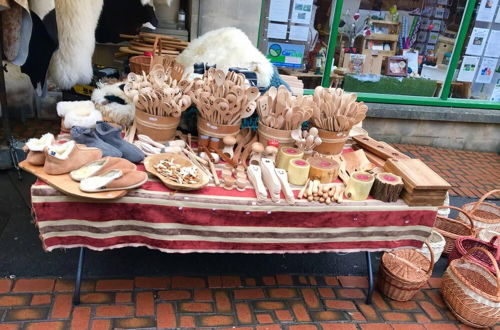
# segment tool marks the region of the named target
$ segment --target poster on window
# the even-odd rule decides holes
[[[491,30],[490,35],[487,42],[484,54],[484,56],[493,57],[499,57],[500,55],[500,31],[498,30]]]
[[[311,21],[313,6],[313,0],[294,0],[293,4],[291,21],[294,23],[309,25]]]
[[[287,22],[288,21],[289,13],[289,9],[291,0],[271,0],[269,10],[269,21],[283,22]]]
[[[495,86],[493,90],[492,94],[490,98],[490,101],[500,102],[500,79],[498,79],[495,84]]]
[[[481,56],[485,47],[486,42],[487,40],[489,29],[479,28],[474,28],[471,34],[465,54],[470,55],[476,55]]]
[[[277,66],[285,67],[300,68],[302,65],[302,60],[304,56],[305,46],[303,45],[287,43],[273,43],[271,41],[268,45],[268,49],[266,57],[274,64]]]
[[[462,63],[457,79],[457,81],[468,82],[472,82],[475,76],[477,69],[478,69],[479,57],[473,56],[464,56],[462,62]]]
[[[267,32],[267,36],[268,38],[279,39],[286,39],[287,32],[287,28],[288,28],[287,24],[283,24],[269,23],[268,26]]]
[[[490,83],[495,72],[498,59],[494,58],[490,58],[484,57],[480,66],[478,74],[476,78],[476,83],[481,83],[488,84]]]
[[[476,21],[492,22],[496,11],[498,2],[500,0],[482,0],[478,9],[477,15],[476,17]]]

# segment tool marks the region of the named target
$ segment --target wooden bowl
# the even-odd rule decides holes
[[[198,171],[200,175],[200,182],[193,184],[181,184],[166,177],[159,173],[154,167],[159,161],[163,160],[167,160],[174,159],[174,162],[183,166],[196,166],[187,158],[180,154],[174,153],[162,153],[149,156],[144,160],[144,164],[147,171],[152,174],[159,178],[169,189],[176,190],[181,190],[185,191],[201,189],[207,185],[210,179],[202,170],[198,168]]]

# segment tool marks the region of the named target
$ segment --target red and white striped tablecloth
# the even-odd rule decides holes
[[[433,207],[409,207],[401,200],[395,203],[385,203],[375,200],[368,200],[360,202],[345,201],[341,204],[327,205],[299,200],[293,207],[285,203],[257,202],[253,188],[240,192],[210,185],[196,192],[172,192],[154,177],[140,188],[117,200],[104,202],[77,199],[63,194],[39,180],[31,188],[33,211],[44,249],[48,251],[58,248],[86,247],[95,250],[143,246],[167,252],[186,253],[197,252],[244,253],[291,253],[380,251],[403,247],[419,247],[429,235],[436,216],[437,209]]]

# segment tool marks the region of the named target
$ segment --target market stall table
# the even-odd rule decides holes
[[[120,199],[104,202],[98,202],[67,196],[40,180],[31,187],[33,211],[44,249],[50,251],[59,248],[80,248],[74,296],[74,302],[79,304],[79,292],[84,254],[84,248],[100,251],[114,248],[143,246],[169,253],[307,253],[330,252],[366,252],[370,285],[367,298],[369,304],[373,288],[373,277],[369,252],[383,251],[404,247],[421,247],[423,242],[430,234],[437,212],[436,207],[409,207],[401,199],[393,204],[371,199],[359,202],[346,200],[342,204],[328,205],[298,200],[295,205],[289,205],[282,199],[280,203],[267,202],[257,202],[253,188],[249,187],[244,191],[230,190],[210,185],[198,191],[188,192],[172,192],[158,180],[152,177],[141,188],[130,192]],[[293,189],[296,196],[299,189]]]

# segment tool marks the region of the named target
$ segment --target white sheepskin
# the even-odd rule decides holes
[[[218,68],[226,71],[231,67],[235,67],[246,68],[256,72],[259,87],[269,87],[273,73],[273,69],[272,65],[269,61],[252,43],[244,32],[234,27],[227,27],[211,31],[192,41],[189,45],[176,59],[179,62],[184,65],[185,69],[184,73],[186,78],[191,76],[194,70],[193,65],[196,63],[207,63],[210,65],[216,64]]]
[[[49,146],[47,151],[49,155],[53,156],[56,158],[64,160],[68,158],[71,152],[75,146],[75,141],[69,141],[63,144],[57,144]]]
[[[65,117],[65,115],[73,109],[75,108],[79,108],[80,109],[85,108],[89,110],[89,111],[94,110],[95,110],[95,107],[92,101],[60,101],[62,102],[58,102],[56,107],[57,109],[57,113],[59,117]]]
[[[93,76],[92,63],[92,57],[95,46],[95,31],[102,8],[103,0],[55,0],[56,18],[58,31],[59,47],[52,57],[49,69],[49,73],[50,77],[55,84],[64,89],[68,89],[77,84],[85,84],[90,82]]]
[[[133,122],[135,115],[135,107],[119,86],[123,84],[123,82],[119,82],[114,84],[104,84],[99,82],[94,90],[92,94],[91,99],[96,105],[97,110],[101,112],[103,116],[108,118],[115,123],[125,126],[129,126]],[[107,95],[111,95],[119,97],[128,103],[126,104],[122,104],[114,102],[109,103],[109,101],[104,97]]]
[[[79,126],[87,128],[94,128],[97,121],[102,121],[102,114],[98,111],[96,109],[94,105],[91,101],[66,101],[57,103],[57,111],[59,116],[64,118],[63,124],[66,129],[70,129],[74,126]]]
[[[51,133],[46,133],[39,138],[40,139],[34,138],[30,138],[26,143],[27,148],[31,151],[42,151],[47,147],[51,146],[54,143],[55,139],[53,134]]]

